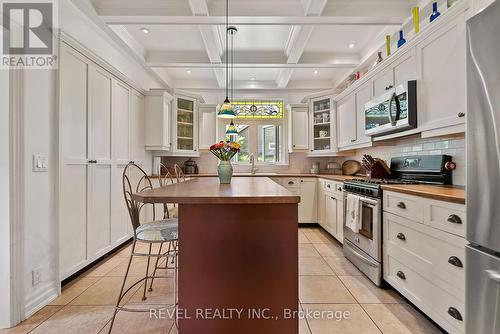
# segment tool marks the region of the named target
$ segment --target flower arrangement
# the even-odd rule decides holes
[[[215,144],[210,147],[210,152],[214,154],[219,160],[224,161],[230,161],[233,157],[234,155],[240,151],[240,147],[242,146],[236,142],[229,142],[219,141],[221,142]]]

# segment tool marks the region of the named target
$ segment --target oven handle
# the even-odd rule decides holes
[[[380,204],[380,199],[374,199],[359,195],[354,193],[346,192],[344,196],[345,199],[347,199],[348,194],[351,194],[360,197],[360,201],[361,201],[368,204],[375,206],[379,204]]]
[[[388,109],[388,114],[390,122],[392,126],[396,126],[398,121],[400,120],[401,110],[400,102],[398,97],[396,94],[396,92],[394,92],[391,96],[389,100]],[[395,101],[396,107],[396,118],[394,119],[392,115],[392,102]]]
[[[361,260],[372,267],[376,268],[378,267],[378,263],[374,263],[374,261],[368,258],[360,253],[356,250],[356,246],[351,242],[347,239],[344,239],[344,243],[346,243],[352,253]]]

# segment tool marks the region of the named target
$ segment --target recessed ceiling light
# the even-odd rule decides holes
[[[145,34],[149,34],[150,30],[148,28],[142,27],[140,30]]]
[[[250,79],[253,81],[257,79],[256,78],[252,76]]]
[[[357,45],[355,43],[351,43],[349,44],[348,45],[349,48],[353,48]]]
[[[318,70],[313,70],[315,71],[312,73],[317,74],[320,72]]]
[[[186,70],[186,74],[187,73],[189,74],[193,72],[190,70]]]

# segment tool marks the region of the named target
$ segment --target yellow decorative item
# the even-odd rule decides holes
[[[386,35],[386,50],[387,56],[390,56],[391,54],[391,37],[390,35]]]
[[[414,7],[412,8],[413,20],[415,33],[418,33],[419,31],[419,7]]]

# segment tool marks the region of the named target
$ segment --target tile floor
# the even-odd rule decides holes
[[[300,334],[342,333],[347,334],[384,333],[440,333],[442,332],[392,290],[379,289],[375,286],[343,256],[341,245],[324,231],[318,228],[300,228],[299,233],[299,299],[302,310],[310,312],[333,311],[336,319],[316,318],[309,318],[300,321]],[[109,322],[126,267],[130,247],[129,245],[85,272],[64,287],[62,295],[31,317],[12,329],[0,330],[0,334],[23,333],[48,334],[95,333],[107,333]],[[176,333],[175,327],[170,319],[155,320],[150,318],[149,313],[118,312],[113,333]],[[153,290],[145,301],[141,300],[143,286],[136,287],[124,303],[139,308],[160,308],[162,304],[171,303],[173,295],[172,283],[173,277],[156,280]],[[130,275],[138,277],[144,274],[146,266],[145,258],[133,262]],[[171,272],[161,274],[172,276]]]

